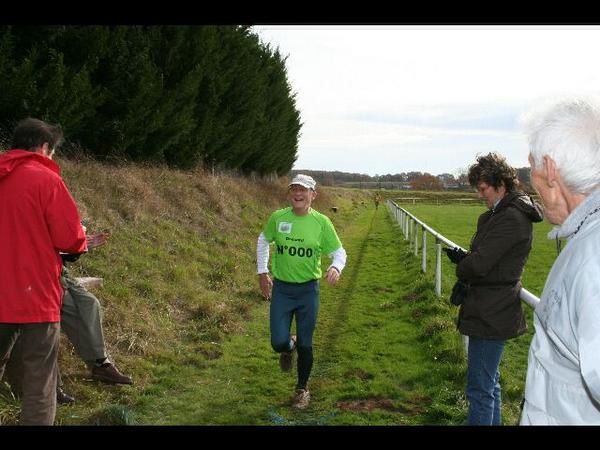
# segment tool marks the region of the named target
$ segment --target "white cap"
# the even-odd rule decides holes
[[[301,174],[297,174],[292,180],[289,184],[288,186],[296,185],[300,185],[308,189],[310,189],[314,191],[316,188],[316,181],[311,177],[307,175]]]

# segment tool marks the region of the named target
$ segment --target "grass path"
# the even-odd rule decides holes
[[[321,284],[321,304],[314,342],[315,361],[309,385],[312,395],[311,405],[306,411],[297,411],[289,406],[295,383],[295,372],[287,374],[279,372],[278,358],[269,345],[268,303],[255,307],[244,331],[219,344],[221,357],[207,362],[188,356],[189,364],[182,367],[175,361],[151,361],[157,379],[137,400],[132,409],[136,412],[138,423],[164,425],[386,425],[431,423],[432,417],[428,409],[434,400],[438,369],[426,344],[419,339],[420,331],[409,304],[409,290],[419,276],[418,263],[405,263],[408,254],[401,234],[393,224],[384,206],[377,209],[363,209],[351,226],[346,226],[341,238],[348,253],[348,263],[338,286],[331,288],[325,283]]]

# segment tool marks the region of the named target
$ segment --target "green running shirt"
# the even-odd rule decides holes
[[[288,282],[299,283],[321,278],[322,273],[321,268],[321,254],[328,255],[343,246],[330,219],[326,216],[311,208],[305,216],[298,216],[294,214],[292,208],[288,207],[272,213],[263,231],[264,236],[269,243],[274,242],[274,250],[272,254],[271,271],[275,279]]]

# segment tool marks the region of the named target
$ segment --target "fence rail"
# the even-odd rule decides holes
[[[470,198],[456,197],[444,197],[442,198],[433,196],[435,197],[397,197],[393,200],[400,201],[404,203],[410,203],[414,204],[418,203],[433,204],[453,204],[451,203],[470,204],[483,203],[482,200],[475,197]]]
[[[441,296],[442,273],[441,266],[442,259],[441,255],[442,243],[449,247],[457,247],[467,251],[460,246],[433,229],[393,201],[387,200],[387,205],[392,215],[400,226],[406,240],[409,240],[414,247],[415,256],[419,255],[419,250],[418,227],[422,228],[421,237],[421,269],[424,274],[427,270],[427,234],[430,233],[435,240],[435,250],[436,254],[435,263],[435,290],[437,297]],[[520,290],[520,299],[534,309],[540,301],[539,298],[524,288]]]

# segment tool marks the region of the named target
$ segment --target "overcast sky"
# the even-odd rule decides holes
[[[568,95],[598,95],[600,91],[600,26],[344,26],[264,25],[253,27],[260,38],[287,57],[286,66],[303,124],[295,169],[335,170],[373,175],[417,171],[435,174],[452,173],[473,163],[477,153],[501,152],[515,168],[527,166],[527,144],[519,125],[519,116],[541,101]]]

